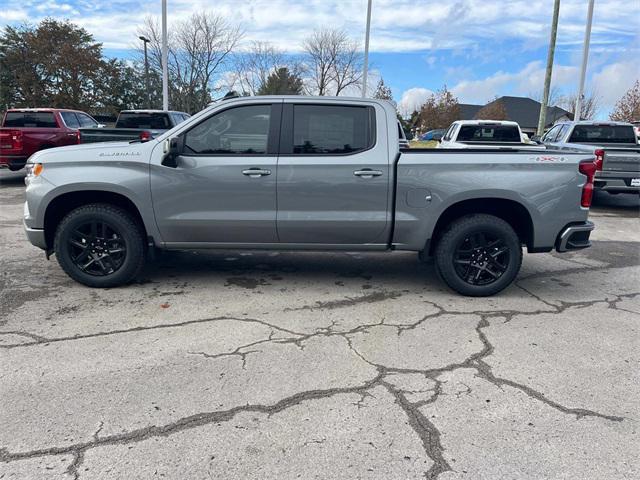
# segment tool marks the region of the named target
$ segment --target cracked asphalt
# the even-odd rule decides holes
[[[20,225],[24,188],[21,175],[0,172],[0,479],[311,479],[640,479],[638,424],[640,417],[640,203],[637,197],[597,195],[591,218],[596,224],[593,248],[576,253],[526,255],[518,281],[497,297],[466,299],[445,289],[430,266],[419,263],[415,254],[224,252],[171,252],[146,268],[138,283],[124,288],[92,290],[75,283],[26,240]]]

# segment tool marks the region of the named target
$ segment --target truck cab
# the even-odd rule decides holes
[[[35,108],[33,109],[9,109],[4,115],[0,132],[0,168],[8,168],[13,171],[23,168],[30,156],[34,153],[41,150],[56,147],[77,144],[79,140],[79,127],[98,127],[98,122],[89,115],[84,112],[66,109]]]

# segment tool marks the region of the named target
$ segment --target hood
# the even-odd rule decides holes
[[[31,156],[28,161],[32,163],[66,162],[71,161],[94,160],[104,160],[102,161],[115,160],[134,159],[139,160],[141,156],[150,154],[151,150],[159,143],[154,139],[144,143],[136,142],[132,143],[126,141],[95,143],[83,144],[59,147],[38,151]]]

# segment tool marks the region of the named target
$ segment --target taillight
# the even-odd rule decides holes
[[[598,171],[602,171],[603,169],[603,165],[605,153],[605,151],[601,149],[598,149],[594,152],[595,156],[595,160],[596,170]]]
[[[0,148],[10,150],[14,150],[18,151],[23,149],[23,139],[21,130],[7,130],[0,133]]]
[[[597,170],[597,161],[584,161],[579,163],[579,172],[586,176],[587,178],[582,190],[581,205],[583,207],[589,208],[592,202],[593,193],[594,187],[594,182],[595,174]]]
[[[80,144],[81,142],[81,134],[80,130],[77,130],[76,132],[76,136],[77,144]]]
[[[150,132],[148,131],[142,131],[139,136],[141,142],[145,142],[149,141],[152,137]]]

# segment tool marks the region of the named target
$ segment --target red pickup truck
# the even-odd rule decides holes
[[[38,151],[43,149],[79,143],[79,127],[98,127],[98,122],[86,113],[79,111],[63,109],[41,108],[34,109],[8,109],[4,115],[0,129],[0,168],[8,168],[14,171],[23,168],[29,156]]]

